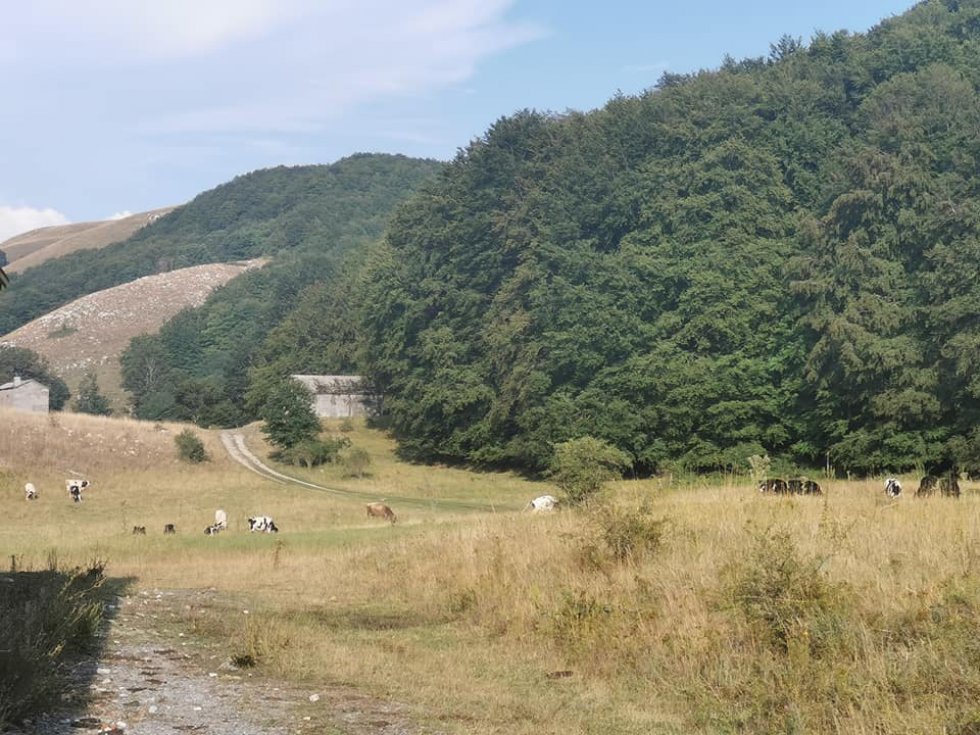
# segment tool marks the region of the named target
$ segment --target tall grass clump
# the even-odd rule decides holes
[[[74,656],[95,652],[105,609],[104,564],[96,561],[86,570],[60,571],[55,568],[38,572],[9,572],[0,574],[0,729],[50,711],[62,701],[62,694],[67,689],[69,666]]]

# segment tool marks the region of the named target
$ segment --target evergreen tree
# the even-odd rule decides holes
[[[113,413],[108,399],[100,393],[96,376],[94,371],[88,371],[79,384],[78,393],[74,402],[73,407],[75,412],[107,416]]]

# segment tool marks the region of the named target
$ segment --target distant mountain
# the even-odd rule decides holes
[[[142,228],[172,211],[175,207],[166,207],[115,219],[87,222],[39,228],[16,236],[0,243],[0,251],[6,253],[9,265],[4,269],[9,273],[18,273],[51,259],[60,257],[80,250],[99,249],[126,239]]]
[[[67,384],[74,395],[81,379],[90,371],[96,372],[101,392],[109,398],[116,409],[124,409],[128,400],[122,391],[119,358],[134,336],[153,333],[182,309],[200,306],[214,289],[248,270],[262,265],[263,261],[255,260],[241,263],[201,265],[141,278],[125,284],[87,295],[38,318],[0,338],[0,343],[29,349],[44,356],[50,366]]]

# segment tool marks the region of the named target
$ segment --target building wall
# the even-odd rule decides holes
[[[26,411],[45,413],[49,412],[49,389],[35,382],[31,381],[15,388],[11,388],[0,391],[0,405]]]
[[[328,394],[314,395],[314,410],[318,417],[335,418],[355,417],[368,415],[369,410],[365,402],[365,397],[360,395]]]

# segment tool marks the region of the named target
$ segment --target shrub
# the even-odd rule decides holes
[[[59,571],[55,568],[40,572],[12,572],[0,575],[0,731],[7,726],[52,710],[57,706],[69,684],[71,655],[95,652],[105,609],[104,564],[95,561],[88,570]]]
[[[320,422],[314,411],[312,404],[313,397],[311,391],[301,383],[293,379],[287,379],[271,391],[260,415],[265,422],[262,429],[271,443],[283,450],[287,450],[302,443],[315,441],[320,431]]]
[[[273,459],[290,465],[306,467],[314,467],[337,461],[341,451],[350,445],[350,440],[345,437],[337,437],[324,440],[315,439],[303,441],[289,448],[278,450],[272,453]]]
[[[632,462],[628,455],[604,441],[587,436],[555,445],[551,466],[550,476],[562,491],[570,505],[580,505],[589,503],[598,493],[604,483],[621,477],[623,471],[631,466]]]
[[[203,443],[199,437],[189,429],[185,429],[174,437],[180,459],[194,463],[198,463],[206,461],[209,459]]]
[[[343,459],[347,475],[360,478],[366,474],[367,470],[371,463],[371,457],[368,451],[360,447],[352,447],[346,454]]]

